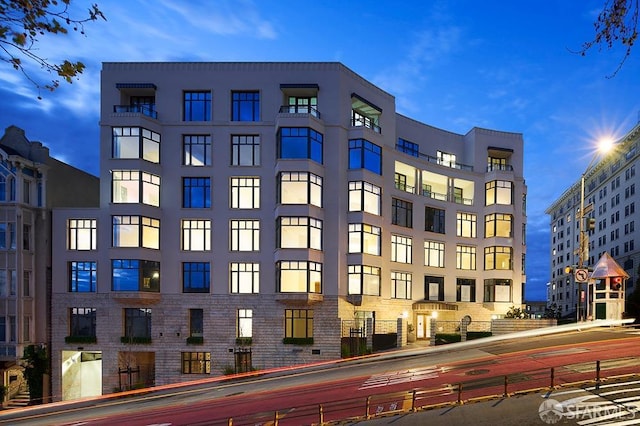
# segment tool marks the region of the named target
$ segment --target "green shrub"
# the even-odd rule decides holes
[[[460,334],[452,333],[438,333],[435,335],[436,345],[440,345],[459,342],[461,341],[461,336]]]
[[[248,346],[252,345],[252,337],[239,337],[235,339],[236,345],[243,346]]]
[[[121,340],[121,343],[128,344],[151,344],[153,340],[149,337],[138,337],[122,336],[120,340]]]
[[[202,345],[203,343],[203,337],[201,336],[188,336],[186,340],[187,344],[198,345]]]
[[[69,344],[73,343],[80,344],[86,344],[97,343],[97,337],[95,336],[66,336],[65,339],[65,343]]]
[[[283,339],[283,344],[305,345],[313,345],[314,341],[313,337],[304,338],[286,337],[284,338]]]
[[[471,340],[485,337],[489,337],[492,336],[492,332],[488,331],[473,331],[471,332],[467,332],[467,340]]]

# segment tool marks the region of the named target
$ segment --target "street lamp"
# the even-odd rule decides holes
[[[580,197],[580,206],[578,218],[579,222],[579,255],[578,259],[577,270],[583,270],[585,266],[585,262],[588,261],[588,248],[589,244],[587,233],[585,229],[585,217],[593,208],[592,204],[589,205],[590,211],[585,213],[585,178],[587,174],[595,164],[597,158],[601,155],[603,155],[610,151],[613,145],[612,139],[603,139],[598,145],[597,149],[589,164],[581,176]],[[584,281],[578,281],[577,321],[581,319],[580,311],[581,283]],[[584,320],[588,315],[588,286],[587,284],[584,299],[585,304],[584,309]],[[595,226],[595,218],[589,218],[588,230],[593,230]]]

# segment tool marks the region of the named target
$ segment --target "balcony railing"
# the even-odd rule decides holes
[[[457,204],[469,205],[473,205],[473,199],[465,198],[453,195],[449,196],[446,194],[434,192],[430,190],[424,189],[422,191],[422,195],[426,197],[442,201],[446,201],[453,202]]]
[[[351,119],[351,126],[356,127],[365,127],[370,129],[377,133],[381,133],[381,127],[374,123],[370,118],[362,116],[358,116]]]
[[[320,119],[321,115],[319,111],[314,107],[310,106],[298,105],[286,105],[279,108],[279,113],[302,114],[308,114],[315,117]]]
[[[496,171],[512,171],[514,170],[512,165],[511,165],[491,164],[487,166],[487,172]]]
[[[395,183],[395,188],[405,192],[414,193],[415,191],[415,187],[407,184],[401,181],[396,180]]]
[[[152,118],[157,119],[157,113],[155,110],[155,106],[141,105],[114,105],[114,113],[139,113]]]
[[[461,163],[446,161],[444,161],[440,158],[421,153],[416,154],[415,151],[408,151],[403,145],[396,144],[396,150],[405,153],[414,157],[422,158],[429,162],[448,167],[461,170],[473,171],[473,166],[467,165]]]

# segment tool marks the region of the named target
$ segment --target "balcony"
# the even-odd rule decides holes
[[[319,119],[321,119],[321,115],[319,111],[315,107],[306,105],[285,105],[280,107],[279,114],[297,114],[310,115]]]
[[[155,110],[155,105],[114,105],[113,112],[116,113],[128,113],[141,114],[154,119],[157,119],[157,113]]]

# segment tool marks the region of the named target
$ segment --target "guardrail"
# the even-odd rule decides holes
[[[364,397],[344,399],[297,407],[283,407],[277,410],[236,416],[231,418],[209,420],[206,424],[234,426],[264,424],[281,425],[334,425],[348,421],[360,421],[379,417],[459,405],[499,398],[507,398],[514,395],[594,383],[598,387],[603,381],[624,378],[637,377],[637,365],[614,366],[630,358],[617,358],[604,361],[596,360],[589,371],[572,370],[568,367],[539,369],[505,375],[490,376],[448,385],[426,388],[416,388],[406,391],[371,394]],[[601,373],[604,367],[610,370],[608,377],[603,377]]]

